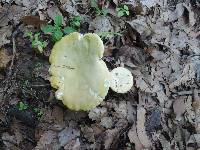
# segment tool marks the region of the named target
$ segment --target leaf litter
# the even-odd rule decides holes
[[[200,44],[199,36],[200,21],[199,17],[200,13],[200,4],[197,0],[165,1],[156,0],[124,1],[114,0],[110,2],[104,1],[96,1],[95,7],[91,5],[90,1],[84,0],[77,1],[69,0],[51,1],[47,0],[43,1],[39,0],[7,1],[2,0],[0,4],[0,31],[1,35],[0,40],[0,106],[1,110],[0,119],[0,149],[67,149],[134,149],[138,150],[145,149],[163,149],[167,150],[176,149],[180,149],[197,150],[200,146],[200,100],[199,96],[200,92],[199,88],[200,74],[199,60]],[[87,112],[74,112],[67,109],[58,101],[54,98],[54,91],[50,86],[48,80],[48,55],[38,55],[24,36],[24,32],[30,30],[34,33],[40,32],[40,28],[48,22],[51,23],[57,14],[63,16],[62,26],[70,25],[69,20],[75,16],[79,16],[82,18],[79,31],[101,33],[103,39],[105,44],[106,52],[103,59],[105,60],[110,70],[116,67],[122,66],[127,68],[132,72],[134,79],[134,85],[129,93],[123,94],[118,94],[114,93],[110,90],[106,100],[97,107]],[[126,17],[117,17],[116,8],[122,4],[128,6],[130,11],[130,15]],[[30,106],[24,111],[17,110],[17,104],[22,101]],[[95,12],[95,10],[103,10],[103,8],[107,9],[107,15]],[[49,44],[45,50],[49,52],[53,44],[48,40]],[[45,39],[50,38],[42,34],[41,37]],[[39,112],[42,114],[40,118],[37,118]],[[13,39],[15,40],[16,45],[13,45]],[[9,113],[13,110],[14,115]],[[29,123],[34,122],[34,126]],[[34,110],[40,110],[35,113]]]

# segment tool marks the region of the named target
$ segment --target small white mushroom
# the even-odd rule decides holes
[[[118,93],[125,93],[130,90],[133,84],[133,77],[131,73],[128,69],[122,67],[118,67],[114,69],[110,72],[111,74],[111,81],[110,86],[112,90]]]

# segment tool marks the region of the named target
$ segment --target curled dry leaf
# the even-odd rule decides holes
[[[150,148],[152,144],[151,145],[151,141],[150,141],[148,136],[147,135],[145,127],[145,118],[146,110],[142,107],[141,107],[137,109],[137,123],[136,128],[137,126],[137,131],[138,137],[140,141],[145,148]]]
[[[137,134],[136,127],[134,124],[133,125],[130,130],[129,129],[128,135],[130,142],[135,144],[135,149],[137,150],[141,150],[143,148],[142,144],[139,139]]]

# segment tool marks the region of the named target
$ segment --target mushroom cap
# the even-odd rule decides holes
[[[104,50],[104,46],[102,41],[98,35],[90,33],[83,35],[79,33],[75,32],[64,37],[54,45],[49,60],[51,65],[49,71],[51,76],[50,79],[51,86],[57,89],[56,94],[57,99],[62,100],[63,104],[69,108],[73,110],[88,110],[93,108],[100,104],[104,99],[108,92],[110,84],[109,82],[110,78],[110,74],[106,65],[104,61],[101,59],[103,55]]]
[[[133,77],[131,73],[128,69],[122,67],[118,67],[114,69],[111,72],[111,77],[110,86],[112,90],[118,93],[125,93],[130,90],[133,85]]]

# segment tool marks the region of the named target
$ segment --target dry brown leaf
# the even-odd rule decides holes
[[[14,149],[18,150],[19,147],[20,149],[20,145],[24,139],[24,136],[21,131],[22,127],[22,126],[19,121],[18,122],[15,118],[12,122],[11,126],[10,133],[6,132],[3,133],[2,136],[3,143],[5,144],[7,149]]]
[[[113,51],[116,47],[113,46],[113,44],[110,44],[105,46],[104,56],[112,56],[113,55]]]
[[[11,56],[9,56],[7,52],[3,49],[0,49],[0,68],[6,68],[7,64],[10,62],[11,58]]]
[[[0,48],[5,44],[10,43],[10,39],[9,41],[8,38],[9,36],[10,38],[12,31],[11,32],[12,28],[11,26],[6,26],[1,28],[0,29],[0,36],[1,34],[0,41]]]
[[[47,24],[47,21],[42,20],[41,21],[39,16],[38,16],[25,16],[22,18],[22,22],[27,25],[31,25],[35,27],[39,28]]]
[[[38,142],[36,148],[35,146],[35,150],[39,150],[50,149],[57,149],[59,148],[57,143],[56,141],[57,133],[55,131],[49,130],[47,131],[45,131],[42,135]]]
[[[104,107],[100,108],[96,107],[96,108],[90,110],[88,115],[90,119],[95,120],[97,121],[101,119],[102,117],[107,115],[107,109]]]
[[[119,138],[121,134],[123,134],[124,129],[126,129],[128,125],[128,122],[124,119],[119,119],[119,121],[115,124],[115,128],[114,129],[110,129],[106,130],[104,140],[104,145],[106,150],[113,149],[117,149],[120,142],[119,143],[120,139]]]
[[[80,16],[79,12],[78,12],[75,4],[73,4],[75,3],[69,0],[65,1],[67,0],[64,0],[65,2],[63,6],[62,7],[63,10],[67,12],[71,15],[76,16]]]
[[[66,145],[65,145],[64,149],[67,150],[81,150],[81,144],[79,138],[75,138],[77,139],[72,140]]]
[[[37,1],[38,0],[22,0],[23,6],[24,6],[28,9],[32,9],[36,7]]]
[[[26,7],[24,7],[16,5],[10,5],[12,6],[6,5],[5,7],[9,10],[9,14],[8,12],[7,17],[10,19],[8,20],[13,20],[14,22],[14,24],[18,24],[19,23],[21,18],[27,14],[29,13],[29,12]]]
[[[84,137],[90,142],[94,142],[95,141],[95,137],[94,133],[95,135],[93,128],[86,126],[82,127],[81,126],[81,130],[82,132]]]
[[[195,123],[197,115],[196,117],[196,115],[193,109],[192,104],[192,96],[188,96],[186,99],[185,103],[186,107],[186,111],[184,115],[187,120],[188,121],[193,124]]]
[[[137,133],[135,124],[133,124],[133,125],[130,130],[129,129],[128,135],[130,142],[135,144],[135,149],[137,150],[141,150],[143,148],[142,144],[139,139]]]
[[[0,27],[7,26],[8,25],[9,19],[7,16],[8,12],[8,10],[0,5]]]
[[[113,32],[114,30],[110,20],[111,20],[111,18],[106,16],[102,17],[104,16],[99,16],[97,17],[90,23],[89,28],[90,32],[91,30],[95,32],[95,33],[99,33],[101,34],[105,32]]]
[[[162,135],[160,135],[159,138],[159,140],[161,144],[164,149],[165,150],[171,150],[171,145],[170,141],[169,141]]]
[[[71,125],[68,127],[67,127],[58,134],[58,137],[59,143],[62,147],[63,146],[67,144],[72,140],[73,140],[79,136],[80,136],[80,132],[79,129],[77,129],[73,124]]]
[[[113,125],[113,121],[111,117],[104,117],[102,118],[101,119],[101,123],[100,121],[101,126],[105,127],[107,129],[111,128]]]
[[[177,142],[180,149],[184,149],[183,141],[183,137],[181,136],[183,136],[181,132],[181,128],[179,126],[176,130],[175,134],[174,135],[174,140]]]
[[[138,76],[136,79],[136,86],[142,91],[147,92],[151,92],[150,85],[147,84],[145,80],[144,80],[142,76]]]
[[[7,132],[2,133],[2,137],[1,135],[4,145],[5,145],[7,149],[20,150],[20,148],[15,145],[17,144],[16,137],[13,135],[11,135]]]
[[[200,146],[200,134],[194,134],[192,135],[191,135],[189,140],[187,141],[187,145],[190,147],[189,145],[194,144],[195,145],[196,143],[199,148]]]
[[[118,143],[116,143],[119,139],[119,130],[115,128],[114,129],[110,129],[106,131],[105,141],[104,145],[106,150],[112,149],[117,147],[116,144]]]
[[[178,98],[174,101],[173,105],[173,109],[176,116],[176,120],[180,121],[182,118],[182,116],[186,110],[185,99],[186,97],[183,96]]]
[[[148,136],[147,135],[145,127],[145,118],[146,110],[142,107],[141,107],[137,109],[137,123],[136,128],[137,126],[137,131],[138,137],[140,141],[145,148],[150,148],[151,146],[152,145],[150,140]]]
[[[134,67],[133,68],[137,66],[141,66],[141,65],[145,64],[146,58],[146,56],[144,50],[138,47],[134,46],[125,45],[121,47],[120,46],[119,53],[118,51],[117,55],[124,64],[130,67]]]
[[[193,63],[189,63],[187,64],[186,64],[182,72],[182,73],[178,79],[169,85],[169,88],[172,89],[182,84],[186,85],[188,82],[191,84],[194,82],[196,70],[195,68],[195,64]]]

